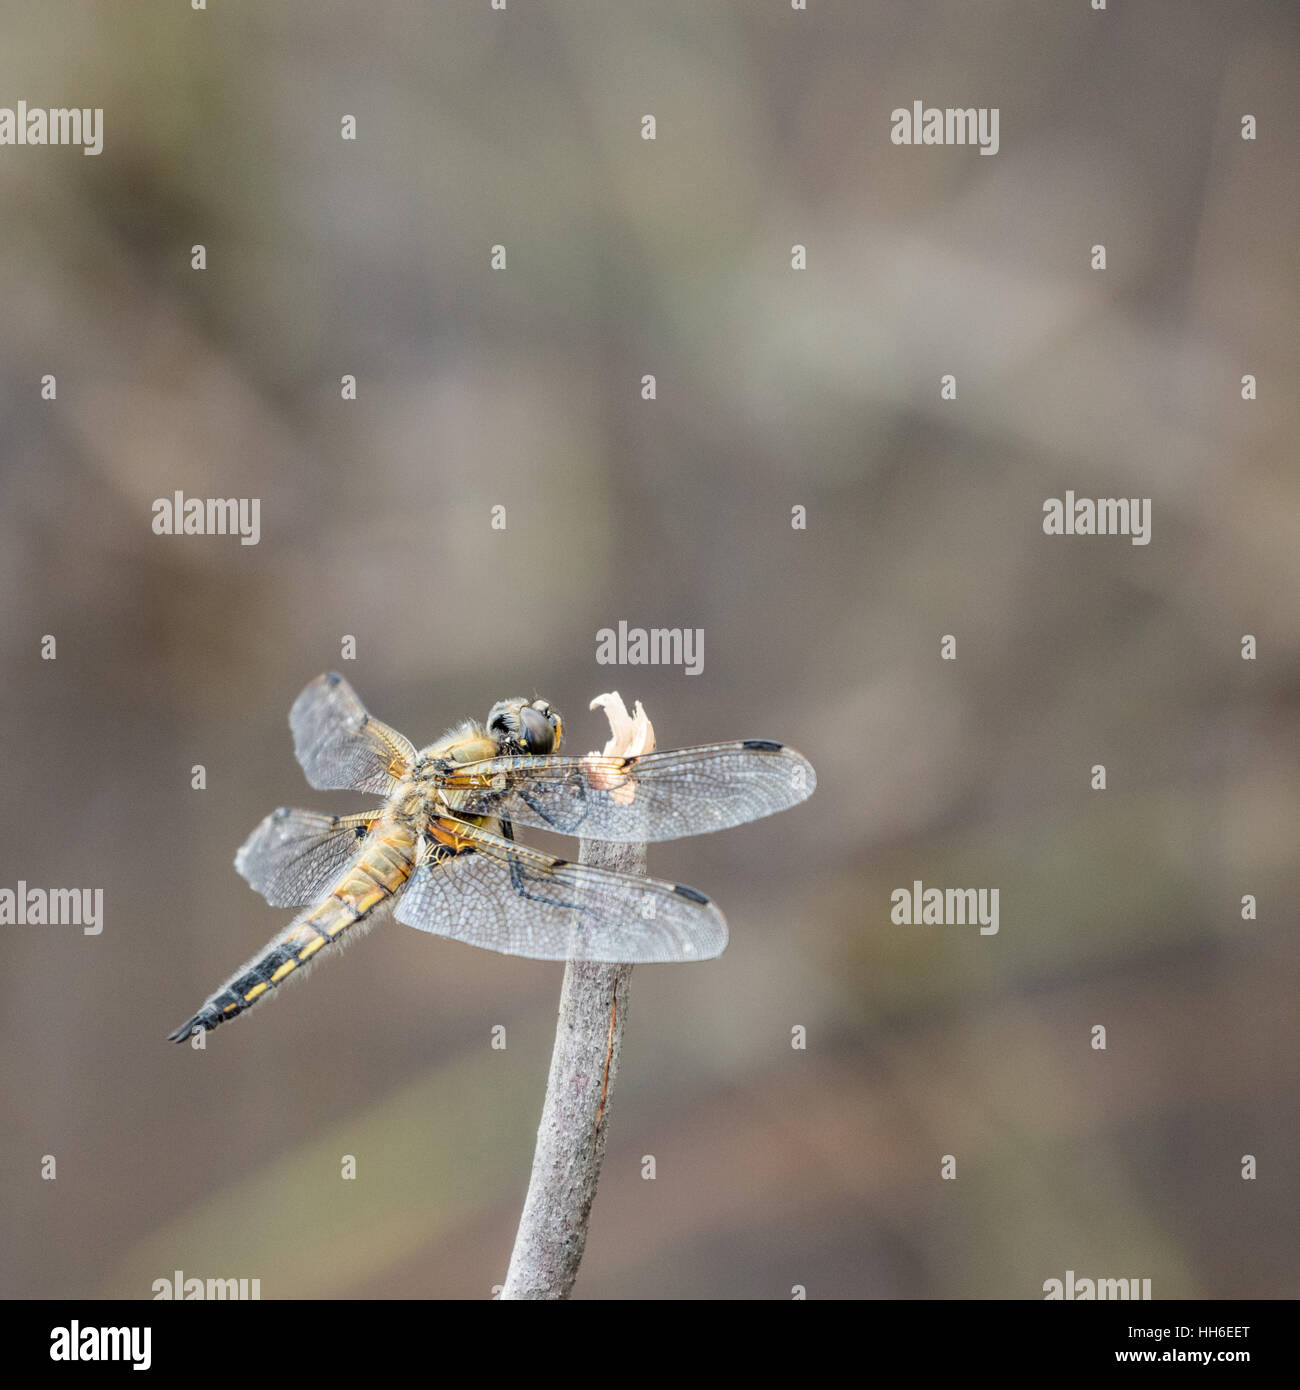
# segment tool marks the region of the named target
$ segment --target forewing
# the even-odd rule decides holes
[[[355,859],[375,818],[368,815],[333,817],[302,809],[280,808],[265,818],[235,855],[235,867],[251,886],[276,907],[303,906],[318,903],[348,865]]]
[[[361,790],[387,796],[412,765],[416,752],[407,738],[369,715],[349,683],[337,673],[326,674],[311,682],[298,697],[289,713],[296,754],[309,782],[314,788]]]
[[[466,765],[448,777],[447,788],[458,792],[457,809],[461,814],[494,815],[525,825],[604,841],[659,841],[724,829],[784,810],[806,799],[816,787],[815,769],[798,751],[770,740],[748,740],[651,753],[636,757],[502,757]]]
[[[727,943],[726,922],[716,905],[696,890],[650,878],[615,873],[554,858],[485,831],[449,822],[473,847],[440,857],[441,845],[417,867],[395,909],[396,919],[413,927],[503,953],[542,959],[568,959],[615,962],[667,962],[705,959],[719,955]]]

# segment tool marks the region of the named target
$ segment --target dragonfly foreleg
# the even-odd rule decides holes
[[[580,812],[572,818],[562,822],[552,811],[541,806],[527,788],[522,786],[516,789],[516,794],[536,815],[560,833],[571,835],[576,835],[590,813],[590,806],[582,803]],[[586,803],[586,787],[582,786],[581,802]]]

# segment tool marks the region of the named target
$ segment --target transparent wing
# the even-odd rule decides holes
[[[619,874],[554,858],[474,827],[448,820],[447,827],[472,845],[457,852],[436,844],[415,871],[395,909],[396,919],[413,927],[504,953],[535,958],[630,962],[661,962],[705,959],[719,955],[727,943],[726,922],[716,905],[696,890],[650,878]]]
[[[615,841],[659,841],[724,829],[784,810],[806,799],[816,787],[816,773],[799,752],[770,740],[744,740],[624,758],[594,755],[583,758],[552,756],[501,757],[465,765],[447,776],[444,786],[457,792],[456,809],[461,814],[498,816],[520,824],[588,838]]]
[[[314,788],[361,790],[387,796],[412,765],[416,752],[408,739],[369,715],[349,683],[338,673],[328,673],[311,682],[298,697],[289,713],[296,754],[309,782]]]
[[[238,851],[234,862],[238,872],[274,907],[304,906],[317,903],[356,856],[375,819],[369,815],[334,817],[303,809],[279,808],[265,818]]]

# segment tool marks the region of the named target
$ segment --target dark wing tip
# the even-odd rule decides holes
[[[764,752],[782,752],[783,745],[779,742],[765,739],[749,739],[743,741],[742,746],[748,750]]]

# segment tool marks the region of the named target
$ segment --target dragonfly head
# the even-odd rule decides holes
[[[498,702],[490,711],[487,723],[488,732],[498,739],[504,753],[546,755],[558,750],[562,738],[562,722],[557,712],[552,709],[547,701],[540,699],[530,702],[520,699]]]

